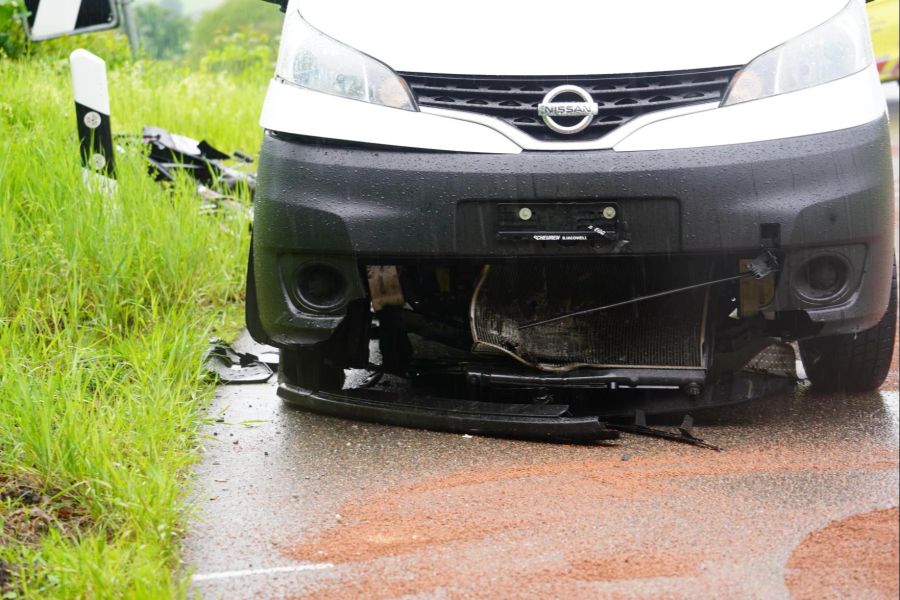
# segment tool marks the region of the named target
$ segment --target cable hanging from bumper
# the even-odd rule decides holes
[[[583,316],[631,304],[684,292],[748,278],[760,279],[779,269],[777,258],[771,251],[767,251],[748,263],[748,270],[734,275],[713,280],[681,287],[637,297],[628,300],[572,312],[545,319],[534,321],[521,325],[518,329],[526,329],[548,324],[571,318]]]

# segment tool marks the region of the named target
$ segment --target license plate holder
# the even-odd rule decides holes
[[[580,243],[614,242],[619,239],[620,208],[618,202],[542,202],[498,203],[496,215],[496,235],[499,240],[529,240],[537,242]]]

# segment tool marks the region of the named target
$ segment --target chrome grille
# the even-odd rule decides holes
[[[468,111],[499,118],[537,139],[545,141],[587,141],[597,139],[637,116],[660,110],[720,100],[739,66],[691,71],[663,72],[629,75],[550,77],[478,76],[401,73],[421,106]],[[547,93],[555,87],[566,84],[579,86],[588,91],[599,107],[599,113],[587,128],[576,134],[562,134],[551,131],[537,114],[537,107]]]

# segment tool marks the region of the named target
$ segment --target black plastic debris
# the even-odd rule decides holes
[[[606,427],[620,432],[659,438],[692,445],[721,452],[721,448],[711,444],[693,435],[693,418],[689,415],[685,415],[677,433],[670,431],[648,427],[646,420],[646,416],[643,410],[635,410],[635,424],[622,424],[608,423]]]
[[[219,382],[226,384],[241,384],[264,383],[268,381],[273,374],[272,368],[253,354],[237,352],[224,342],[216,339],[211,341],[210,346],[204,357],[204,365],[209,374]]]
[[[237,188],[243,186],[251,192],[255,189],[256,175],[227,164],[225,161],[236,161],[245,165],[253,163],[252,157],[238,150],[232,155],[215,148],[207,142],[172,133],[159,127],[144,126],[142,136],[142,142],[150,147],[148,158],[150,164],[150,171],[157,181],[174,181],[176,172],[186,173],[206,187],[228,193],[234,193]]]
[[[211,212],[227,205],[240,206],[235,193],[240,189],[245,189],[252,199],[256,183],[256,173],[247,169],[253,162],[253,158],[247,154],[238,150],[229,155],[204,141],[200,141],[153,126],[145,126],[141,135],[127,134],[114,135],[119,153],[129,144],[147,146],[148,173],[159,183],[173,183],[180,172],[197,181],[197,192],[204,201],[203,210]]]

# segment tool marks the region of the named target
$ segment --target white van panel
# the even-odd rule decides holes
[[[448,151],[488,153],[518,153],[522,149],[499,132],[479,124],[422,113],[386,107],[309,90],[274,79],[269,86],[260,121],[262,128],[286,133],[376,144]]]
[[[869,123],[885,114],[887,107],[874,63],[866,70],[830,83],[794,92],[708,111],[657,121],[640,128],[613,147],[618,151],[636,151],[702,147],[772,140],[835,131]]]
[[[299,9],[304,18],[318,30],[387,64],[395,70],[422,73],[500,75],[580,75],[634,73],[742,65],[771,48],[826,21],[846,5],[848,0],[632,0],[555,3],[506,0],[457,0],[448,3],[423,0],[292,0],[288,9]]]
[[[762,141],[834,131],[868,123],[884,114],[887,106],[873,65],[864,71],[837,81],[800,91],[722,108],[704,105],[655,112],[639,117],[593,142],[542,142],[516,130],[500,119],[463,111],[428,109],[424,112],[415,112],[381,106],[312,91],[276,80],[270,84],[260,123],[266,129],[294,134],[413,148],[478,153],[517,153],[523,150],[581,150],[613,148],[618,151],[656,150],[699,147]]]

